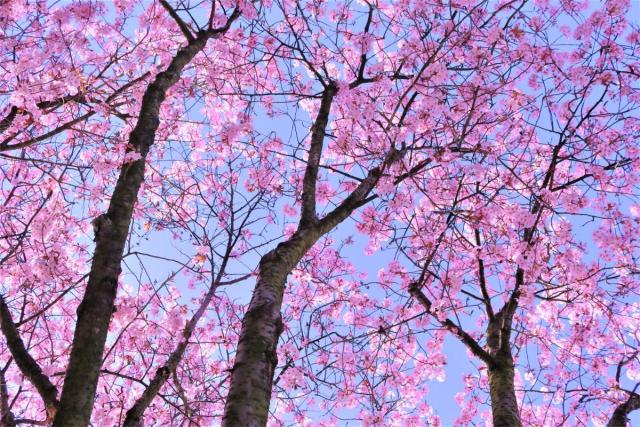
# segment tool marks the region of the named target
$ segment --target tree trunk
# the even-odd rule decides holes
[[[277,248],[264,255],[260,261],[257,282],[249,308],[243,319],[241,332],[222,424],[226,427],[258,427],[265,426],[267,422],[274,372],[277,365],[277,344],[283,329],[283,325],[280,311],[287,277],[303,256],[321,235],[316,228],[300,230],[285,242],[279,244]]]
[[[626,427],[629,421],[628,416],[630,412],[640,409],[640,394],[632,393],[629,398],[626,402],[617,406],[612,415],[608,423],[607,422],[607,427]]]
[[[205,45],[210,33],[201,33],[198,38],[179,50],[165,71],[159,73],[145,91],[137,124],[129,136],[129,147],[141,155],[140,159],[123,165],[106,214],[101,215],[93,221],[96,245],[87,287],[82,301],[77,311],[78,318],[68,366],[59,406],[53,425],[57,427],[86,427],[90,421],[110,319],[113,312],[121,266],[122,257],[138,192],[144,179],[145,158],[154,140],[159,123],[159,110],[169,88],[177,82],[183,69]]]
[[[489,382],[493,422],[494,427],[522,427],[520,419],[518,405],[514,387],[514,368],[510,356],[508,361],[497,364],[489,369]]]
[[[276,249],[266,254],[260,261],[257,282],[249,308],[243,319],[241,331],[222,423],[223,427],[266,427],[275,369],[277,365],[277,344],[283,329],[281,309],[287,277],[303,256],[320,238],[347,218],[358,208],[367,203],[370,192],[374,189],[384,170],[402,158],[405,151],[391,148],[379,166],[372,168],[354,190],[333,210],[322,219],[318,219],[315,208],[317,174],[332,101],[338,90],[332,82],[325,87],[317,117],[312,128],[312,140],[303,183],[302,210],[298,230],[290,239],[279,244]]]
[[[627,415],[625,409],[619,406],[615,410],[612,416],[607,424],[607,427],[627,427],[628,420]]]
[[[513,317],[517,307],[521,288],[524,278],[524,271],[519,267],[516,272],[516,279],[515,288],[508,301],[498,313],[491,315],[487,328],[487,349],[492,359],[487,365],[488,369],[493,422],[494,427],[522,427],[514,383],[514,366],[511,342],[511,336]]]

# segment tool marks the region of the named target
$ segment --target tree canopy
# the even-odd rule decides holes
[[[102,1],[6,0],[0,8],[0,414],[1,425],[106,426],[342,426],[625,426],[640,403],[640,84],[640,9],[630,0],[432,0],[212,0]],[[444,409],[434,402],[443,382],[455,403]]]

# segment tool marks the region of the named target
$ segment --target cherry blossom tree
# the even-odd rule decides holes
[[[517,9],[510,4],[493,7],[486,2],[470,8],[434,8],[428,5],[410,3],[403,8],[366,3],[339,3],[322,12],[318,5],[275,1],[278,11],[265,16],[263,49],[269,55],[268,64],[276,74],[289,74],[294,86],[285,92],[320,98],[311,113],[314,119],[310,129],[304,164],[296,189],[300,210],[298,223],[290,236],[260,260],[256,287],[242,325],[223,421],[223,425],[264,425],[267,421],[275,372],[278,364],[277,343],[284,329],[281,310],[287,276],[319,239],[352,215],[354,211],[377,197],[376,192],[388,192],[405,180],[422,171],[434,161],[433,157],[448,152],[454,155],[476,151],[478,146],[466,144],[466,135],[478,126],[475,106],[465,113],[466,103],[485,103],[510,79],[509,72],[517,70],[517,61],[505,69],[499,69],[508,45],[498,46],[495,36],[479,42],[476,54],[458,57],[470,39],[482,39],[479,34],[509,27]],[[329,205],[319,216],[317,206],[319,197],[328,199]],[[404,42],[387,49],[388,37],[400,38]],[[333,140],[327,154],[323,148],[329,134]],[[326,182],[323,192],[330,195],[319,195],[319,184]],[[448,74],[446,64],[459,71]],[[301,66],[291,70],[291,62]],[[328,130],[333,111],[333,127]],[[446,112],[444,108],[453,108],[453,114]],[[500,118],[482,124],[495,124]],[[319,84],[319,94],[312,93]],[[355,168],[364,172],[353,174]]]
[[[415,209],[404,213],[390,206],[384,215],[364,218],[369,223],[384,219],[381,224],[367,226],[374,236],[387,232],[397,244],[416,274],[401,270],[406,291],[432,321],[459,339],[480,363],[479,374],[459,397],[464,410],[457,421],[462,424],[473,422],[483,395],[477,389],[489,389],[493,426],[578,424],[580,420],[601,418],[604,425],[626,425],[626,416],[637,407],[635,389],[624,390],[620,382],[620,366],[613,382],[614,367],[635,361],[637,346],[628,322],[637,322],[637,316],[618,316],[637,302],[637,255],[635,209],[624,200],[637,195],[637,94],[635,70],[628,68],[628,61],[634,61],[636,34],[627,32],[624,3],[610,3],[606,9],[584,13],[571,8],[547,6],[544,11],[559,20],[562,15],[579,13],[584,19],[581,25],[564,36],[576,40],[571,52],[548,45],[546,33],[555,31],[539,20],[528,21],[529,31],[535,31],[537,37],[527,42],[526,62],[532,65],[526,75],[527,88],[517,82],[511,88],[511,95],[500,100],[490,113],[501,114],[502,103],[520,105],[520,114],[478,137],[482,148],[472,159],[444,164],[416,183],[414,191],[423,194]],[[615,403],[596,410],[591,404],[604,402]],[[585,227],[594,236],[585,238],[578,230]],[[393,218],[403,218],[401,228],[393,224]]]
[[[153,40],[129,39],[124,33],[125,20],[132,9],[133,4],[118,4],[116,22],[102,23],[102,14],[106,13],[105,5],[81,3],[49,10],[45,3],[28,4],[16,0],[5,9],[8,14],[1,19],[7,33],[7,66],[6,93],[10,94],[7,114],[2,120],[2,131],[8,136],[1,142],[3,151],[21,150],[63,134],[79,122],[83,125],[73,133],[102,135],[109,132],[111,109],[117,117],[130,121],[129,137],[122,148],[124,156],[107,210],[92,221],[96,243],[83,297],[77,309],[77,320],[62,390],[58,401],[56,388],[24,346],[6,303],[2,303],[3,325],[9,351],[22,372],[33,384],[42,398],[54,425],[87,425],[92,412],[110,319],[113,313],[123,254],[138,193],[144,179],[145,162],[160,123],[160,110],[169,90],[178,82],[184,69],[206,46],[208,40],[223,37],[241,14],[240,5],[213,2],[206,21],[186,23],[168,3],[162,2],[144,11],[141,17],[154,27]],[[134,117],[117,112],[120,96],[141,81],[145,82],[138,91],[141,98]],[[18,238],[8,244],[6,261],[22,247],[27,230],[6,236]],[[163,30],[163,24],[171,22],[181,36],[173,47],[165,50],[166,37],[176,39],[175,32]],[[97,125],[87,120],[99,112],[104,116]],[[47,60],[37,70],[31,69],[43,55]],[[157,71],[151,62],[158,53],[161,61]],[[194,326],[188,326],[184,333],[187,340]],[[19,183],[11,191],[7,200],[15,196]],[[126,84],[117,84],[123,74],[127,76]],[[45,146],[43,155],[56,153]],[[41,235],[44,244],[51,244],[46,235]],[[154,70],[138,73],[146,65]],[[51,198],[53,190],[48,190],[45,200]],[[218,279],[211,284],[211,293],[215,289]],[[200,315],[195,314],[192,320],[194,325]],[[145,42],[149,43],[142,49],[135,49]],[[55,177],[48,186],[56,186]],[[3,418],[14,419],[8,412]]]
[[[457,374],[464,384],[454,398],[460,407],[456,425],[587,425],[623,426],[638,407],[638,224],[638,30],[630,20],[632,4],[623,0],[602,1],[602,7],[567,1],[249,1],[57,2],[10,0],[1,8],[0,221],[0,415],[3,425],[244,425],[443,425],[429,388]],[[449,363],[451,338],[463,343],[476,370],[468,372]]]

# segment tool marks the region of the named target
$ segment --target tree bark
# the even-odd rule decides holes
[[[626,402],[617,406],[612,415],[608,423],[607,422],[607,427],[627,427],[629,421],[628,416],[631,412],[635,410],[640,409],[640,395],[633,393]]]
[[[257,282],[248,310],[243,319],[242,328],[231,378],[231,384],[225,407],[223,426],[259,427],[267,424],[268,412],[275,369],[277,365],[277,344],[283,329],[282,317],[280,313],[286,280],[290,273],[304,255],[318,239],[320,235],[317,228],[298,230],[289,240],[279,244],[277,248],[264,255],[260,261]]]
[[[520,419],[518,405],[514,387],[514,371],[513,362],[509,356],[509,359],[498,363],[494,366],[489,368],[489,383],[492,411],[493,423],[494,427],[522,427]]]
[[[22,373],[34,386],[43,400],[49,417],[53,415],[58,404],[57,397],[58,390],[44,373],[37,362],[28,352],[10,313],[9,308],[5,302],[4,297],[0,296],[0,327],[5,338],[7,346],[14,360]]]
[[[303,256],[327,230],[327,227],[321,227],[316,214],[316,184],[326,130],[329,120],[331,107],[337,88],[332,81],[325,86],[318,112],[311,129],[311,141],[304,178],[301,198],[302,208],[298,229],[294,235],[261,258],[256,285],[248,310],[244,316],[231,378],[230,390],[226,401],[223,419],[223,426],[257,427],[266,425],[267,421],[274,375],[277,364],[277,344],[283,329],[282,317],[280,313],[287,277]]]
[[[512,327],[513,316],[517,307],[520,287],[523,281],[523,272],[519,267],[516,274],[516,287],[509,300],[498,313],[490,318],[487,329],[487,350],[493,359],[487,365],[489,377],[489,388],[491,400],[493,423],[494,427],[522,427],[514,383],[514,365],[510,339]]]
[[[53,423],[54,427],[84,427],[89,424],[110,320],[114,307],[123,253],[138,192],[144,179],[145,159],[154,139],[159,123],[159,110],[169,88],[177,82],[183,69],[204,47],[211,33],[203,32],[186,46],[179,50],[165,71],[159,73],[145,91],[137,124],[129,136],[129,149],[137,152],[141,155],[140,159],[123,165],[107,212],[94,220],[96,246],[85,294],[77,312],[78,318],[58,411]]]

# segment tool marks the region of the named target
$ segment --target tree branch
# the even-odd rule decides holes
[[[0,327],[5,337],[7,345],[12,356],[23,375],[32,383],[40,395],[47,409],[47,412],[50,417],[54,415],[58,405],[57,394],[57,389],[43,372],[36,360],[30,355],[21,338],[18,330],[14,322],[9,309],[3,296],[0,294]]]
[[[180,29],[190,43],[193,42],[195,38],[188,26],[182,19],[178,14],[175,9],[172,8],[166,0],[158,0],[163,7],[169,14],[177,24]]]
[[[391,147],[389,151],[380,165],[373,168],[369,171],[366,178],[362,180],[358,186],[333,210],[318,222],[321,232],[324,233],[333,228],[346,218],[356,209],[373,199],[375,196],[368,197],[377,184],[384,171],[390,166],[400,160],[404,155],[407,150],[401,150]]]
[[[303,180],[302,199],[302,211],[300,221],[300,225],[309,225],[315,223],[316,219],[316,187],[318,176],[318,171],[330,113],[331,105],[334,97],[337,92],[337,88],[334,83],[330,82],[325,89],[322,95],[320,106],[317,116],[311,129],[311,143],[308,155],[307,164]]]
[[[485,270],[484,266],[484,262],[482,258],[478,257],[478,268],[479,282],[484,304],[489,320],[493,320],[494,314],[486,282]],[[479,230],[476,229],[475,232],[476,245],[480,248],[481,243]]]
[[[117,292],[123,254],[139,190],[144,180],[146,157],[153,143],[160,123],[159,113],[168,91],[180,78],[185,67],[204,49],[209,38],[216,37],[223,33],[240,14],[236,8],[223,28],[199,32],[197,38],[177,51],[165,70],[157,74],[144,93],[137,122],[129,136],[129,150],[140,154],[140,159],[122,165],[118,179],[106,212],[94,220],[96,243],[88,283],[82,300],[77,311],[78,318],[59,406],[53,425],[57,427],[66,427],[72,425],[88,425],[91,417],[107,334]]]
[[[421,290],[418,283],[414,282],[409,287],[409,291],[423,306],[428,314],[435,318],[443,327],[451,332],[459,338],[472,353],[483,361],[489,367],[495,366],[495,361],[494,357],[481,347],[475,339],[474,339],[459,326],[449,319],[441,320],[431,312],[432,303]]]

